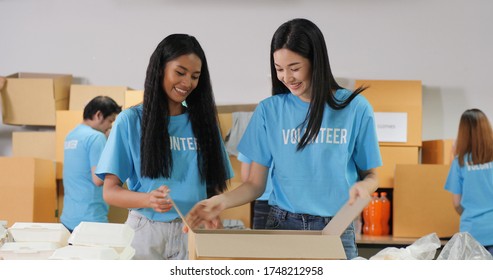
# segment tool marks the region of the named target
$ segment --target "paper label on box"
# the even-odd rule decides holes
[[[407,142],[407,112],[375,112],[374,114],[376,123],[378,142]]]

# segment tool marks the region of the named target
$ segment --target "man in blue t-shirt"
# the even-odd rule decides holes
[[[95,175],[95,169],[106,142],[106,138],[116,117],[117,114],[121,112],[121,107],[112,98],[105,96],[99,96],[94,98],[85,106],[83,114],[83,122],[77,126],[66,136],[64,144],[64,159],[63,174],[64,196],[64,205],[61,217],[61,222],[71,233],[78,224],[83,221],[94,222],[109,222],[107,217],[109,206],[103,201],[102,190],[103,181]]]

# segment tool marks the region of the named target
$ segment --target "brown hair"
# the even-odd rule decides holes
[[[455,154],[458,158],[460,166],[464,165],[465,158],[468,153],[470,155],[466,159],[468,164],[473,165],[482,164],[493,161],[493,133],[491,125],[486,115],[480,109],[469,109],[463,113],[460,120],[458,134],[456,144]]]

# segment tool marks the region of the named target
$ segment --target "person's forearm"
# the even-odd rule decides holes
[[[463,207],[459,205],[460,206],[455,206],[456,213],[457,212],[460,216],[462,214],[464,209],[463,208]]]
[[[369,174],[362,180],[362,182],[368,190],[368,191],[370,195],[378,189],[378,182],[377,175],[373,173]]]
[[[373,168],[361,174],[363,179],[359,182],[358,183],[362,186],[367,189],[370,195],[378,189],[378,180],[376,172]]]
[[[103,198],[108,204],[122,208],[149,208],[149,193],[144,193],[134,192],[126,189],[118,185],[110,185],[105,182],[103,189]]]
[[[250,202],[261,196],[263,192],[263,187],[259,185],[255,185],[248,181],[241,184],[241,185],[236,188],[230,191],[221,194],[222,198],[222,202],[223,200],[226,208],[230,208],[242,205]]]

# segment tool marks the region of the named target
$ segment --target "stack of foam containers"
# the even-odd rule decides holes
[[[82,222],[73,231],[68,241],[69,245],[56,249],[49,258],[53,260],[131,260],[135,253],[135,249],[131,247],[131,243],[135,234],[134,230],[126,224],[87,222]]]
[[[52,255],[55,250],[68,244],[68,238],[70,237],[70,233],[61,223],[36,223],[18,222],[8,228],[7,235],[7,242],[3,243],[0,248],[0,258],[7,260],[46,260]]]
[[[4,243],[7,242],[8,235],[7,232],[7,221],[1,220],[0,221],[0,249]]]

